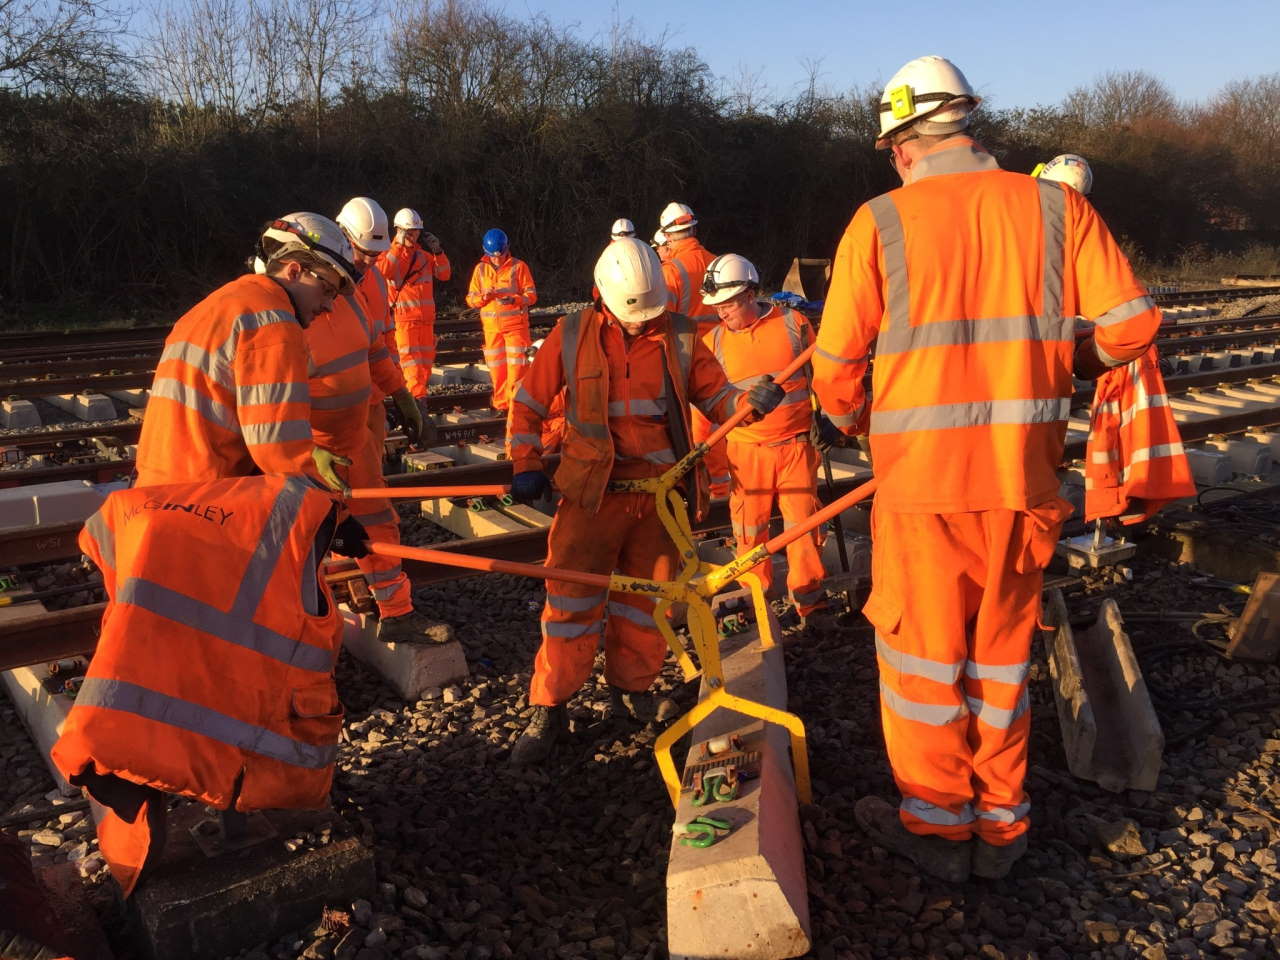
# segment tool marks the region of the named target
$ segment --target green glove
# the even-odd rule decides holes
[[[393,393],[392,398],[402,418],[406,436],[412,446],[420,446],[422,442],[425,426],[423,414],[416,400],[406,387]]]
[[[316,446],[311,453],[321,480],[334,490],[346,495],[350,490],[349,484],[335,471],[337,466],[349,467],[352,461],[348,458],[340,456],[326,449]]]

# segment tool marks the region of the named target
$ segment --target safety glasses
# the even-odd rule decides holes
[[[316,271],[306,268],[305,273],[314,279],[321,287],[326,299],[333,300],[337,298],[341,289]]]

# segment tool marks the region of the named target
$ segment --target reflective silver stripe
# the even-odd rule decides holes
[[[906,327],[910,321],[910,297],[905,249],[905,237],[899,212],[888,194],[883,194],[869,201],[868,206],[875,220],[885,263],[887,290],[886,314],[878,335],[883,336],[886,330],[899,326]]]
[[[336,358],[316,367],[311,375],[313,379],[329,376],[346,370],[368,361],[368,349],[364,348]]]
[[[677,364],[682,382],[688,384],[691,372],[693,351],[697,332],[697,324],[693,319],[681,313],[671,315],[670,321]]]
[[[1012,709],[999,708],[988,704],[979,698],[971,697],[965,697],[971,713],[990,726],[1000,729],[1007,729],[1029,709],[1029,698],[1025,688],[1019,696],[1016,706]]]
[[[627,415],[640,416],[665,416],[667,412],[666,397],[660,397],[656,400],[644,399],[631,399],[630,404],[630,410],[627,411],[627,401],[610,401],[608,405],[608,415],[613,418]]]
[[[796,313],[787,307],[782,307],[782,316],[792,349],[792,358],[800,355],[806,345],[803,340],[801,323]]]
[[[670,465],[676,462],[674,451],[669,448],[663,449],[643,454],[641,458],[647,462],[662,465]]]
[[[673,309],[678,313],[687,315],[690,311],[692,300],[692,291],[689,274],[684,266],[678,258],[672,258],[669,262],[675,267],[679,274],[679,293],[675,300]]]
[[[371,363],[376,363],[390,358],[390,351],[384,346],[382,346],[370,353],[369,358]]]
[[[96,543],[103,562],[108,566],[114,569],[116,565],[115,558],[115,540],[114,535],[101,510],[92,515],[85,523],[85,529]]]
[[[651,614],[619,601],[610,601],[607,606],[607,610],[610,617],[616,616],[627,620],[643,628],[656,628],[655,620]]]
[[[430,363],[425,363],[413,358],[401,359],[400,365],[404,370],[410,367],[425,366],[430,366]]]
[[[552,609],[565,613],[577,613],[588,612],[607,601],[607,591],[602,591],[585,597],[569,596],[548,592],[546,598],[547,605]]]
[[[308,383],[286,382],[240,386],[236,388],[238,406],[262,405],[290,403],[310,403],[310,393]]]
[[[318,560],[316,554],[317,548],[314,543],[308,548],[308,553],[301,570],[300,583],[301,604],[305,613],[310,616],[319,616],[321,597],[319,589],[317,576]]]
[[[399,524],[399,516],[394,509],[383,508],[370,513],[358,513],[353,505],[351,512],[364,527],[377,525],[394,524]]]
[[[255,313],[239,315],[231,324],[233,339],[239,332],[259,329],[279,323],[296,323],[296,317],[291,312],[274,309]]]
[[[486,348],[482,350],[486,357],[497,357],[503,353],[503,348],[499,347],[493,348]]]
[[[981,810],[977,811],[977,817],[985,820],[1008,824],[1012,824],[1026,817],[1030,809],[1030,803],[1025,801],[1011,807],[997,807],[987,810]]]
[[[1122,481],[1127,481],[1133,468],[1136,464],[1159,458],[1185,455],[1185,451],[1181,441],[1173,442],[1135,450],[1130,454],[1128,462],[1122,474]]]
[[[1039,190],[1044,245],[1042,305],[1040,315],[1051,320],[1061,318],[1063,313],[1063,285],[1065,250],[1065,187],[1054,181],[1036,179]]]
[[[329,410],[344,409],[365,403],[371,395],[372,389],[369,385],[358,390],[338,395],[314,397],[311,402],[312,409]]]
[[[387,585],[381,586],[373,586],[372,591],[377,602],[382,603],[390,601],[400,588],[400,584],[394,582]]]
[[[305,440],[310,440],[312,436],[309,420],[290,420],[266,423],[241,425],[245,443],[249,446]]]
[[[732,386],[741,391],[748,391],[757,384],[764,381],[767,374],[760,374],[731,382]]]
[[[1026,679],[1029,669],[1029,662],[1025,661],[1021,663],[1005,665],[982,664],[972,661],[966,661],[964,668],[965,675],[971,679],[980,680],[987,680],[1014,685],[1021,685]]]
[[[941,726],[965,718],[970,712],[965,704],[942,704],[922,703],[908,699],[892,690],[882,681],[880,685],[880,691],[883,702],[894,713],[906,719],[934,726]]]
[[[593,632],[598,632],[601,624],[598,620],[586,623],[564,622],[552,622],[542,621],[541,626],[543,635],[547,637],[567,639],[575,639]]]
[[[372,571],[371,582],[376,586],[383,586],[399,578],[402,574],[402,562],[397,562],[392,566],[385,569]]]
[[[755,537],[767,531],[769,527],[769,521],[758,524],[744,524],[742,527],[742,537]]]
[[[234,387],[234,373],[228,358],[221,353],[211,353],[189,342],[181,341],[165,345],[159,362],[163,363],[167,361],[176,360],[198,369],[217,383],[230,390]]]
[[[714,394],[711,398],[696,402],[695,406],[710,420],[714,422],[722,421],[728,417],[719,417],[716,413],[729,398],[734,398],[729,408],[730,414],[737,405],[737,398],[744,393],[737,389],[731,384],[727,384]]]
[[[544,419],[548,417],[549,413],[548,409],[534,399],[522,384],[517,390],[513,398],[514,402],[522,403],[535,413]]]
[[[242,576],[240,585],[230,610],[230,615],[249,621],[253,620],[301,510],[308,484],[297,477],[287,479],[273,503],[251,557]]]
[[[891,667],[899,673],[917,676],[945,685],[955,685],[964,666],[964,661],[948,662],[939,661],[897,651],[877,633],[875,642],[878,655]]]
[[[533,447],[538,452],[542,452],[542,443],[539,435],[522,433],[515,433],[510,435],[509,439],[512,445],[525,445]]]
[[[120,586],[115,597],[116,603],[139,607],[166,619],[174,621],[267,657],[301,669],[325,673],[332,669],[334,657],[332,652],[288,637],[149,580],[128,577]]]
[[[971,344],[1016,341],[1035,341],[1070,342],[1074,340],[1074,319],[1059,316],[1049,317],[1016,316],[990,319],[962,319],[895,328],[881,333],[877,339],[876,349],[877,357],[940,346],[966,346]]]
[[[577,354],[583,311],[565,315],[561,323],[562,341],[562,363],[565,381],[567,387],[565,408],[567,421],[576,430],[584,436],[602,440],[609,439],[609,431],[606,424],[587,423],[581,421],[576,414]]]
[[[1094,349],[1099,359],[1105,367],[1112,368],[1119,366],[1126,362],[1119,358],[1113,356],[1094,340]]]
[[[410,355],[433,355],[438,351],[435,344],[427,346],[419,345],[410,345],[400,348],[399,352],[401,356]]]
[[[96,677],[86,677],[76,697],[76,705],[124,712],[158,723],[188,731],[251,753],[307,769],[322,769],[332,764],[337,752],[337,745],[315,746],[249,723],[208,707],[183,700],[126,681]]]
[[[387,280],[377,268],[370,268],[369,273],[373,276],[375,284],[378,288],[383,298],[387,299],[389,296]]]
[[[404,309],[429,305],[434,306],[435,302],[434,299],[424,299],[404,300],[402,299],[397,301],[395,305],[397,309]]]
[[[933,152],[921,157],[913,168],[913,182],[931,176],[978,172],[1001,169],[994,157],[980,148],[967,144]]]
[[[495,309],[485,308],[481,313],[482,318],[497,319],[520,316],[524,316],[527,312],[525,308],[511,308]]]
[[[373,332],[372,327],[364,311],[359,304],[358,298],[353,294],[344,295],[343,298],[351,309],[360,324],[366,340],[371,340]]]
[[[870,432],[874,434],[900,433],[921,430],[937,430],[981,426],[1050,423],[1068,420],[1070,410],[1070,398],[1039,398],[944,404],[872,412]]]
[[[1150,310],[1155,309],[1154,301],[1148,296],[1144,295],[1121,304],[1107,311],[1092,321],[1097,327],[1105,327],[1124,322]]]
[[[840,364],[855,364],[864,362],[868,359],[867,355],[855,358],[848,358],[836,355],[829,352],[818,346],[815,350],[815,354],[821,356],[825,359]]]
[[[841,428],[850,428],[855,425],[860,415],[860,411],[850,414],[838,414],[827,412],[826,415],[832,424]]]
[[[960,813],[955,813],[916,797],[904,796],[900,804],[901,810],[922,821],[939,826],[958,826],[974,822],[974,811],[969,803],[964,804]]]
[[[227,406],[203,393],[196,387],[168,377],[157,377],[153,382],[150,391],[151,396],[170,400],[196,412],[205,419],[235,433],[239,433],[241,429],[237,418]]]

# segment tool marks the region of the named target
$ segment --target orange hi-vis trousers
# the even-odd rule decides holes
[[[1024,790],[1030,721],[1026,684],[1031,642],[1040,619],[1043,573],[1070,505],[1057,497],[1028,511],[996,510],[949,514],[919,514],[873,509],[872,595],[862,611],[876,628],[883,730],[890,764],[901,794],[900,817],[909,831],[963,841],[975,834],[993,845],[1008,845],[1028,829],[1029,800]]]
[[[769,539],[769,524],[775,498],[786,528],[811,517],[819,508],[815,479],[820,456],[807,435],[775,445],[729,440],[727,450],[731,484],[729,499],[730,517],[740,556]],[[821,558],[819,533],[815,531],[790,543],[786,549],[788,568],[787,582],[797,610],[803,617],[824,606],[823,582],[826,573]],[[773,564],[769,559],[754,568],[766,592],[772,586]]]
[[[509,409],[511,400],[525,374],[529,361],[527,353],[531,343],[528,314],[524,311],[518,316],[483,320],[484,345],[483,350],[486,364],[492,378],[492,405],[496,410],[505,411]]]
[[[653,619],[655,600],[636,594],[611,592],[548,579],[547,598],[541,618],[542,643],[535,660],[529,703],[551,707],[568,701],[590,677],[603,626],[606,658],[605,677],[610,684],[628,691],[646,691],[660,671],[668,648]],[[565,500],[557,510],[549,534],[547,565],[606,575],[618,571],[631,576],[667,580],[676,573],[676,550],[657,517],[652,493],[606,493],[599,511],[592,513]]]
[[[413,612],[412,587],[399,559],[371,554],[356,561],[368,582],[383,619]],[[381,487],[386,485],[382,469],[386,427],[385,413],[380,401],[375,405],[370,404],[368,442],[363,450],[353,454],[349,481],[352,487]],[[399,517],[392,501],[380,499],[351,500],[349,506],[352,516],[364,526],[371,541],[396,545],[400,544]]]
[[[429,381],[437,351],[434,321],[427,323],[419,321],[395,323],[395,334],[399,362],[406,384],[414,398],[423,398],[429,395]]]

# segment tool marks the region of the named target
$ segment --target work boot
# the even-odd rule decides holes
[[[609,684],[610,701],[605,710],[604,719],[608,720],[621,718],[627,716],[640,723],[648,723],[654,721],[662,722],[671,718],[678,713],[678,708],[673,701],[665,697],[655,697],[650,691],[627,691]]]
[[[378,638],[387,643],[430,644],[441,644],[449,642],[453,637],[447,624],[429,620],[414,610],[406,614],[381,618]]]
[[[528,766],[542,763],[547,759],[559,738],[568,733],[568,717],[566,705],[562,704],[551,707],[537,705],[528,725],[512,749],[510,762],[514,766]]]
[[[802,616],[802,620],[804,628],[818,635],[825,635],[837,632],[840,628],[839,617],[839,610],[831,606],[822,606]]]
[[[927,873],[942,880],[957,883],[967,881],[970,875],[971,848],[968,841],[959,842],[932,835],[921,835],[910,832],[902,823],[897,809],[883,799],[876,797],[864,797],[856,802],[854,818],[875,843],[910,860]]]
[[[1023,832],[1011,844],[1005,845],[991,844],[980,838],[975,837],[972,855],[972,874],[987,879],[1001,879],[1007,876],[1015,862],[1026,852],[1028,845],[1027,835]]]

